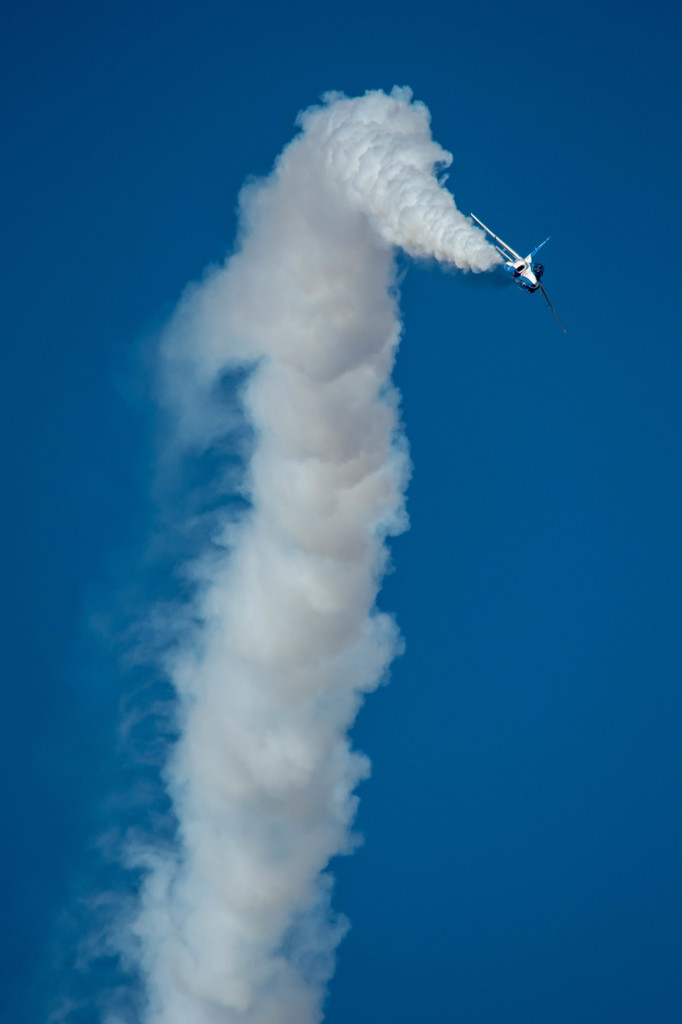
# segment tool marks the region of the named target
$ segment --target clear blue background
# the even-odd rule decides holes
[[[184,285],[230,248],[237,191],[248,174],[265,173],[292,133],[295,114],[330,87],[349,93],[407,83],[432,111],[435,138],[455,154],[450,183],[461,209],[474,211],[522,253],[550,233],[545,284],[569,332],[564,337],[539,297],[430,269],[411,267],[402,288],[406,335],[396,374],[416,470],[408,499],[413,529],[393,545],[397,572],[387,580],[381,603],[396,612],[408,645],[388,687],[369,699],[354,734],[375,765],[358,817],[367,845],[337,865],[337,906],[353,920],[330,991],[328,1022],[451,1020],[463,1024],[676,1024],[682,1018],[680,662],[681,516],[679,6],[570,3],[281,4],[66,2],[7,6],[1,40],[3,281],[3,710],[0,740],[3,839],[0,1020],[40,1024],[53,997],[77,991],[91,1006],[77,1021],[99,1021],[95,991],[113,976],[110,962],[78,981],[73,944],[91,913],[81,900],[105,879],[95,845],[104,828],[134,820],[139,773],[128,773],[115,737],[121,699],[134,685],[119,666],[117,650],[91,638],[91,621],[106,635],[107,613],[155,587],[154,573],[139,562],[155,518],[149,493],[154,427],[142,339],[166,316]]]

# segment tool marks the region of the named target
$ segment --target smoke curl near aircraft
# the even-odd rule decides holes
[[[364,696],[378,685],[401,644],[395,623],[374,605],[388,556],[385,538],[406,529],[404,497],[410,466],[390,377],[400,336],[394,250],[479,272],[500,264],[497,252],[459,211],[433,172],[452,160],[431,138],[428,110],[404,88],[350,99],[335,93],[299,116],[300,132],[282,152],[269,178],[246,185],[241,198],[241,238],[235,255],[185,294],[161,344],[165,395],[175,421],[175,442],[189,455],[219,447],[231,425],[220,396],[220,381],[239,368],[250,367],[241,402],[256,437],[244,487],[249,509],[238,519],[227,509],[212,545],[194,564],[196,629],[169,659],[168,671],[177,692],[181,733],[167,769],[168,787],[179,825],[179,848],[144,852],[147,873],[133,930],[148,994],[146,1024],[313,1024],[321,1019],[325,990],[346,924],[330,910],[329,859],[352,848],[357,783],[369,774],[368,760],[352,748],[347,734]]]

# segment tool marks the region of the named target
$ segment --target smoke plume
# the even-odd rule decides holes
[[[240,405],[255,437],[242,491],[249,509],[238,517],[228,503],[207,551],[193,564],[195,628],[169,661],[168,671],[178,695],[180,734],[165,775],[180,829],[175,852],[146,854],[147,873],[134,930],[148,993],[147,1024],[313,1024],[321,1019],[325,988],[346,923],[331,911],[329,859],[352,849],[357,784],[369,773],[368,760],[352,748],[347,734],[364,696],[378,685],[400,646],[396,625],[374,605],[388,557],[385,538],[406,529],[404,500],[410,465],[390,377],[401,332],[396,300],[395,247],[466,270],[485,271],[498,262],[497,254],[464,216],[433,174],[452,160],[431,138],[428,111],[405,88],[351,99],[333,93],[299,117],[300,132],[281,154],[269,178],[246,186],[241,197],[241,236],[235,256],[187,292],[167,330],[162,347],[165,398],[174,417],[176,446],[189,456],[222,449],[235,417],[221,397],[225,378],[248,367]]]

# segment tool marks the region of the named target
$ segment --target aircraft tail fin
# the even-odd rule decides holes
[[[552,236],[549,236],[529,254],[528,259],[529,261],[532,260],[535,255],[548,243]]]

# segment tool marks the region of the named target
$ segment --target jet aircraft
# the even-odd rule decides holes
[[[505,260],[504,269],[512,275],[517,285],[527,292],[532,293],[540,290],[562,330],[566,333],[566,330],[558,316],[541,282],[545,267],[540,263],[534,262],[534,258],[537,254],[549,241],[551,236],[546,239],[524,258],[517,253],[497,236],[472,213],[470,217],[494,240],[496,248]]]

